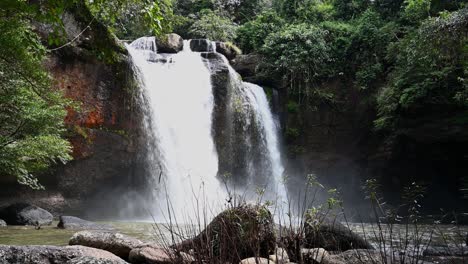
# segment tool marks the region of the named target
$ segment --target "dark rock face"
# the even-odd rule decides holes
[[[104,224],[99,224],[76,217],[72,216],[60,216],[59,219],[58,228],[67,229],[81,229],[102,230],[111,230],[115,229],[112,226]]]
[[[340,223],[335,219],[331,219],[327,217],[322,217],[319,219],[307,219],[304,227],[305,243],[305,247],[310,248],[323,248],[329,251],[344,251],[352,249],[373,249],[372,245]]]
[[[130,251],[133,249],[143,245],[143,243],[139,240],[119,233],[115,233],[99,231],[80,231],[73,235],[69,242],[70,245],[78,245],[101,249],[108,251],[124,259],[128,260]]]
[[[163,36],[156,39],[156,44],[158,51],[158,53],[177,53],[183,49],[183,41],[182,37],[176,34],[172,33],[171,34],[167,34]]]
[[[230,44],[223,42],[217,42],[215,43],[216,47],[216,52],[217,52],[223,55],[230,61],[236,58],[239,54],[238,50],[237,50]]]
[[[8,225],[31,225],[35,226],[46,225],[50,225],[53,220],[53,215],[47,211],[39,207],[30,204],[24,203],[16,203],[0,209],[0,218],[4,219]]]
[[[213,52],[212,47],[211,41],[210,41],[207,39],[192,39],[190,42],[190,47],[192,51],[197,52]]]
[[[175,249],[187,252],[193,249],[198,256],[213,256],[216,261],[236,263],[246,258],[257,256],[269,258],[267,257],[274,252],[276,240],[274,232],[274,224],[272,216],[268,209],[264,207],[251,205],[243,205],[224,211],[214,218],[210,224],[198,235],[194,238],[173,246]]]
[[[245,55],[240,55],[235,58],[236,59],[232,61],[232,67],[241,75],[245,78],[246,77],[250,77],[255,75],[260,62],[261,62],[261,56],[256,54],[247,54]]]
[[[66,264],[70,263],[79,264],[73,259],[80,259],[84,258],[91,259],[96,262],[91,262],[90,263],[115,264],[123,264],[128,263],[109,252],[97,249],[79,246],[68,246],[64,247],[50,246],[0,246],[0,263],[5,264],[19,264],[17,263],[26,264]],[[88,263],[90,262],[81,262],[82,263]]]

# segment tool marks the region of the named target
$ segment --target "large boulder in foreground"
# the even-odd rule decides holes
[[[325,216],[317,216],[316,218],[306,217],[304,229],[305,241],[305,248],[323,248],[329,251],[345,251],[351,249],[373,249],[372,245],[339,222],[336,218],[332,218]]]
[[[7,225],[7,224],[4,220],[0,219],[0,227],[6,227]]]
[[[103,231],[80,231],[73,235],[69,242],[70,245],[78,245],[101,249],[108,251],[124,259],[129,259],[129,254],[132,249],[142,246],[144,243],[138,239],[124,235],[119,233],[115,233]]]
[[[35,226],[46,225],[51,225],[53,220],[53,215],[47,211],[39,207],[30,204],[24,203],[16,203],[0,209],[0,219],[4,219],[5,222],[9,225],[31,225]]]
[[[107,264],[125,264],[128,263],[108,251],[80,246],[68,246],[64,247],[52,246],[6,246],[0,245],[0,263],[5,264],[19,264],[17,263],[26,264],[72,264],[84,263]],[[89,262],[75,262],[78,260],[83,259],[84,257]]]
[[[59,222],[57,227],[63,229],[80,229],[85,230],[83,229],[92,230],[114,230],[114,228],[110,225],[103,224],[99,224],[89,221],[77,217],[71,216],[60,216],[59,218]]]
[[[274,252],[276,239],[274,232],[274,224],[272,216],[268,209],[264,206],[250,205],[245,204],[240,206],[225,210],[214,218],[208,226],[198,235],[194,238],[173,246],[176,250],[187,252],[193,250],[197,256],[209,256],[218,262],[222,263],[226,262],[237,263],[243,259],[256,256],[267,258]]]
[[[160,37],[156,38],[156,44],[158,51],[158,53],[177,53],[183,49],[183,41],[182,37],[174,33],[170,33],[172,34],[167,34]]]

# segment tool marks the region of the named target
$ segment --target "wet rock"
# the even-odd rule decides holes
[[[194,238],[173,246],[178,250],[187,252],[193,250],[197,255],[204,256],[209,252],[221,262],[226,262],[237,263],[243,259],[256,256],[268,258],[274,251],[276,241],[274,231],[274,224],[272,216],[268,209],[262,206],[250,205],[242,205],[224,211],[214,218],[210,224],[198,235]]]
[[[212,43],[207,39],[194,39],[190,41],[190,47],[192,51],[197,52],[213,52]]]
[[[184,263],[192,263],[196,260],[190,255],[183,252],[177,253],[171,249],[167,248],[163,248],[156,246],[150,245],[146,245],[141,247],[133,249],[129,255],[129,259],[131,263],[159,264]]]
[[[375,250],[359,249],[355,250],[349,250],[341,253],[333,258],[331,259],[340,259],[344,261],[344,263],[351,264],[366,263],[381,264],[386,263],[383,259],[382,255],[379,251]],[[390,256],[388,256],[388,260],[390,260]],[[386,262],[389,263],[393,263],[391,260],[390,262]]]
[[[71,216],[60,216],[59,219],[58,228],[67,229],[80,229],[101,230],[114,230],[114,228],[110,225],[103,224],[99,224],[89,221],[77,217]]]
[[[77,264],[81,262],[72,262],[73,260],[88,257],[88,259],[101,262],[82,262],[80,263],[113,264],[125,264],[126,262],[108,251],[80,246],[68,246],[64,247],[52,246],[0,246],[0,263],[5,264],[48,264],[52,263],[57,264],[61,264],[72,263]]]
[[[301,249],[301,251],[302,257],[305,263],[309,263],[313,264],[318,263],[316,264],[325,263],[330,263],[330,255],[325,249],[321,248],[315,248],[311,249]]]
[[[129,259],[129,254],[131,250],[138,247],[143,245],[143,242],[135,238],[118,233],[107,232],[103,231],[80,231],[73,235],[69,242],[70,245],[80,245],[95,248],[102,249],[110,252],[124,259]]]
[[[4,220],[0,219],[0,227],[3,227],[7,226],[6,222]]]
[[[323,248],[330,251],[345,251],[351,249],[373,249],[372,245],[346,227],[335,219],[324,216],[318,216],[315,218],[308,217],[305,222],[304,233],[305,231],[305,247],[310,248]]]
[[[48,225],[52,224],[53,218],[52,214],[45,210],[39,207],[30,204],[24,203],[16,203],[0,209],[0,218],[4,220],[8,225],[31,225],[35,226]]]
[[[239,49],[240,48],[235,47],[233,44],[224,42],[217,42],[215,43],[216,47],[216,52],[217,52],[225,56],[230,61],[236,58],[241,53]]]
[[[423,255],[426,256],[468,256],[468,247],[466,246],[459,246],[461,247],[455,246],[448,246],[450,247],[444,246],[431,246],[429,247],[423,251]]]
[[[254,257],[250,258],[244,259],[238,264],[271,264],[271,261],[269,259],[263,258],[257,258]]]
[[[269,259],[275,263],[281,264],[284,263],[289,263],[290,260],[288,255],[285,249],[281,248],[277,248],[274,253],[274,254],[269,256]]]
[[[158,51],[158,53],[177,53],[183,49],[183,41],[182,37],[174,33],[170,33],[172,34],[167,34],[163,36],[156,39],[156,44]]]
[[[232,67],[241,75],[244,77],[248,77],[253,76],[256,74],[257,68],[259,64],[261,61],[261,56],[256,54],[249,54],[245,55],[238,55],[231,63]]]
[[[67,262],[66,264],[126,264],[129,263],[121,259],[118,260],[114,259],[105,259],[87,256],[83,256],[85,257],[81,257],[75,258]]]

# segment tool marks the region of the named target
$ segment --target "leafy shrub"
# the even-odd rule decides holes
[[[309,89],[313,88],[314,82],[324,74],[322,65],[326,64],[329,60],[329,47],[325,40],[327,32],[320,28],[315,26],[304,24],[286,26],[282,31],[269,35],[262,50],[267,57],[272,59],[271,65],[275,71],[279,72],[286,73],[290,80],[290,84],[299,89],[299,93],[310,94]]]
[[[199,12],[199,19],[194,22],[190,28],[190,32],[194,37],[199,38],[207,38],[212,40],[223,41],[231,41],[235,39],[236,34],[237,26],[231,19],[217,15],[216,13],[210,10],[206,9]]]
[[[399,118],[407,116],[412,112],[416,112],[420,109],[425,109],[425,114],[436,112],[443,108],[445,112],[457,106],[462,107],[468,106],[468,102],[463,95],[467,93],[466,71],[468,35],[468,11],[464,9],[443,18],[431,18],[424,22],[420,28],[407,36],[392,48],[392,55],[397,65],[391,74],[391,78],[387,86],[383,89],[378,98],[378,118],[375,122],[376,128],[390,128],[397,124]]]
[[[0,46],[2,50],[0,57],[0,176],[15,176],[19,183],[38,189],[42,188],[33,174],[43,171],[56,162],[65,162],[71,159],[70,153],[71,149],[69,142],[62,137],[64,130],[64,120],[66,113],[65,107],[69,105],[60,92],[51,89],[50,75],[43,69],[42,65],[46,52],[37,35],[33,31],[27,20],[22,17],[28,15],[24,13],[17,13],[6,10],[0,8],[0,16],[4,15],[3,10],[10,14],[9,20],[0,20]]]
[[[263,13],[256,17],[256,19],[246,23],[239,27],[237,31],[237,35],[236,42],[240,45],[241,49],[248,53],[260,50],[265,42],[266,37],[273,32],[278,32],[285,23],[283,19],[279,17],[277,13],[270,11]]]

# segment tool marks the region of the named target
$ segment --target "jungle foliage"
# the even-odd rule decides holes
[[[64,122],[68,107],[76,107],[74,103],[64,98],[62,92],[54,88],[51,77],[43,65],[52,47],[59,50],[66,41],[62,15],[74,6],[87,6],[97,21],[105,25],[113,32],[121,37],[130,37],[141,34],[158,34],[171,31],[170,19],[172,12],[170,0],[119,0],[115,1],[93,0],[50,0],[46,1],[2,0],[0,4],[0,177],[15,177],[19,183],[35,189],[43,188],[36,176],[48,169],[51,165],[71,161],[71,144],[63,137],[66,130]],[[35,27],[39,24],[48,25],[51,30],[48,39],[42,39],[36,34]]]

